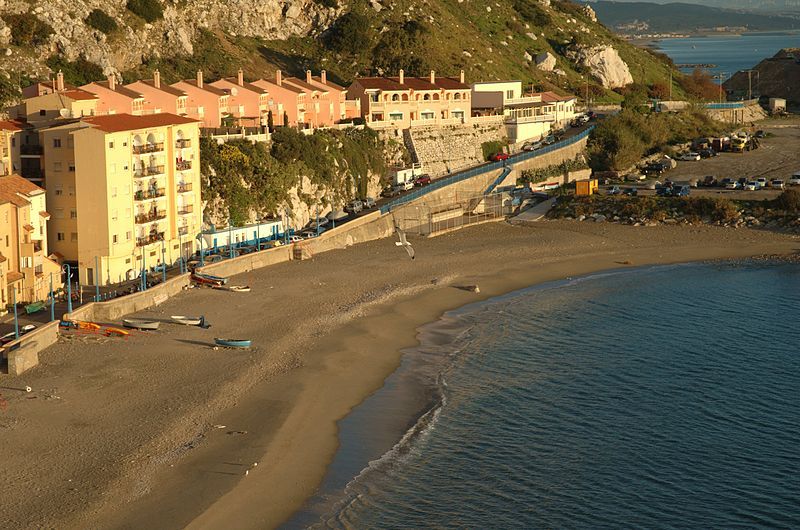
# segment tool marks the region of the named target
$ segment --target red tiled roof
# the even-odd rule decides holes
[[[40,211],[42,212],[39,212],[40,217],[47,219],[49,219],[51,216],[48,212],[44,211]]]
[[[405,75],[403,85],[399,85],[418,91],[435,91],[440,89],[435,84],[431,84],[429,78],[411,77]],[[392,77],[391,80],[399,84],[399,77]]]
[[[142,116],[136,116],[129,114],[117,114],[84,118],[82,121],[105,132],[116,132],[127,131],[172,125],[179,125],[193,123],[198,123],[198,120],[183,117],[168,113],[161,113]]]
[[[125,87],[125,86],[120,84],[116,84],[113,91],[117,93],[127,97],[131,99],[141,99],[145,97],[142,94],[138,92]],[[85,86],[89,87],[93,84],[104,88],[108,90],[111,90],[110,86],[108,81],[98,81]]]
[[[435,84],[439,87],[446,90],[454,90],[465,89],[469,90],[470,86],[460,81],[460,78],[440,77],[435,78],[436,83]]]
[[[160,90],[164,92],[177,97],[186,96],[185,91],[175,88],[165,83],[161,83],[159,87],[155,87],[154,80],[140,80],[140,82],[157,90]],[[135,83],[131,83],[126,86],[129,87]]]
[[[565,96],[561,96],[551,91],[547,91],[537,94],[541,96],[543,102],[551,102],[564,101],[568,101],[572,99],[576,99],[576,97],[571,95]]]
[[[319,76],[313,76],[312,79],[318,83],[338,91],[343,91],[347,90],[343,87],[333,82],[328,79],[326,83],[322,83],[321,77]]]
[[[19,131],[23,128],[17,123],[13,121],[7,120],[2,120],[0,123],[0,130],[15,131]]]
[[[297,94],[304,93],[303,90],[293,85],[285,84],[278,85],[273,81],[260,79],[252,83],[257,86],[263,85],[267,85],[267,90],[284,89]]]
[[[406,85],[400,85],[398,82],[388,78],[378,77],[365,77],[357,79],[353,82],[357,82],[366,89],[390,91],[403,91],[411,88]]]
[[[18,206],[26,206],[29,202],[19,195],[31,195],[38,192],[45,192],[42,188],[36,185],[24,178],[14,174],[0,177],[0,204],[9,202]]]
[[[314,85],[310,84],[305,81],[295,77],[290,77],[283,80],[284,83],[290,83],[295,86],[304,90],[305,91],[315,91],[319,92],[324,90],[323,89]]]
[[[228,93],[211,85],[207,83],[203,83],[203,87],[198,87],[196,79],[189,79],[181,81],[193,87],[198,88],[209,92],[218,96],[224,96],[228,95]],[[173,83],[172,87],[176,86]]]
[[[225,82],[226,81],[233,84],[237,88],[243,88],[250,91],[259,94],[269,93],[266,88],[260,87],[245,81],[243,85],[238,85],[238,78],[225,78]]]
[[[76,100],[89,100],[98,99],[97,95],[88,91],[81,89],[70,89],[59,93],[71,99]]]

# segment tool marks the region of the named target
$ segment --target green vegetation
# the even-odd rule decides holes
[[[219,145],[208,139],[201,140],[202,173],[205,177],[203,184],[203,197],[208,199],[210,204],[223,208],[235,224],[246,223],[252,211],[261,216],[280,213],[279,208],[289,197],[290,190],[300,184],[303,176],[307,177],[315,184],[330,190],[334,203],[341,204],[355,196],[365,197],[370,175],[382,175],[385,171],[384,146],[377,133],[369,129],[319,130],[310,136],[292,128],[280,127],[274,131],[271,145],[260,143],[253,144],[247,141],[235,141]]]
[[[796,189],[788,189],[775,199],[775,204],[778,208],[787,212],[794,213],[800,212],[800,192]]]
[[[566,172],[576,171],[588,168],[588,165],[582,159],[575,159],[566,161],[560,164],[551,165],[543,168],[523,170],[520,177],[516,183],[520,185],[539,183],[552,178],[563,176]]]
[[[85,20],[86,24],[108,35],[118,28],[116,21],[104,11],[98,8],[92,10]]]
[[[128,0],[126,7],[127,9],[147,22],[151,23],[163,18],[163,8],[158,0]]]
[[[623,171],[635,164],[643,157],[656,152],[668,146],[687,141],[697,137],[719,134],[725,127],[721,124],[714,121],[701,109],[692,109],[677,113],[643,113],[628,107],[621,112],[599,123],[590,136],[588,147],[590,166],[597,171]]]
[[[415,54],[415,50],[424,45],[424,39],[430,34],[430,30],[425,24],[412,20],[401,25],[392,27],[382,34],[373,52],[374,61],[390,72],[394,73],[402,69],[409,75],[423,76],[432,69],[424,54]]]
[[[681,77],[679,82],[689,97],[703,101],[714,101],[724,96],[721,86],[715,83],[712,77],[706,72],[700,68],[696,68],[691,75]]]
[[[0,75],[0,105],[4,105],[16,101],[21,94],[19,87],[8,75],[4,73]]]
[[[17,46],[36,46],[45,44],[53,33],[53,28],[46,22],[41,20],[31,12],[19,14],[10,14],[2,15],[2,18],[9,27],[11,31],[12,43]]]
[[[103,80],[105,78],[102,68],[98,65],[88,61],[81,57],[76,60],[71,62],[66,60],[63,56],[55,55],[48,58],[46,62],[47,66],[54,72],[61,71],[64,75],[65,82],[78,86],[86,84],[95,81]]]
[[[324,7],[333,8],[337,7],[337,0],[314,0],[314,2]]]
[[[740,206],[737,202],[724,198],[698,197],[687,197],[681,198],[649,196],[637,197],[594,195],[592,196],[573,196],[560,200],[548,215],[555,218],[587,216],[597,213],[608,215],[615,212],[622,218],[646,219],[660,221],[669,218],[682,217],[693,223],[707,221],[727,223],[734,220],[739,216]]]
[[[508,145],[508,141],[488,141],[481,144],[481,147],[484,160],[489,160],[491,156],[504,150],[504,148]]]
[[[371,48],[373,43],[373,32],[369,18],[365,14],[355,11],[350,11],[339,18],[329,30],[326,36],[326,41],[331,50],[341,54],[352,55],[360,55]]]

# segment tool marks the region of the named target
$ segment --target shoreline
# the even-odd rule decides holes
[[[36,507],[17,499],[18,488],[10,488],[10,510],[21,509],[23,519],[6,518],[22,527],[35,527],[37,520],[25,508],[37,510],[49,525],[131,528],[149,526],[215,528],[237,520],[237,528],[275,527],[285,522],[315,493],[339,447],[337,423],[380,388],[401,363],[403,349],[417,345],[417,329],[455,309],[549,281],[618,268],[795,253],[800,245],[797,236],[757,231],[714,228],[656,227],[648,228],[549,221],[530,228],[493,224],[470,228],[432,240],[414,240],[419,255],[415,263],[398,258],[390,241],[381,240],[318,256],[315,260],[272,267],[241,276],[272,299],[259,305],[246,297],[208,311],[216,327],[238,326],[260,335],[261,351],[222,358],[198,348],[198,342],[180,338],[174,348],[185,373],[166,373],[169,385],[188,384],[185,390],[170,388],[183,401],[171,401],[168,395],[140,391],[119,407],[150,407],[140,415],[156,424],[137,423],[139,409],[129,412],[129,422],[153,438],[142,449],[148,458],[136,458],[130,429],[120,424],[119,447],[107,454],[98,448],[90,462],[67,462],[99,483],[99,494],[89,491],[72,513],[64,513],[64,493],[58,485],[40,494]],[[189,292],[156,311],[165,314],[225,296],[215,292]],[[58,351],[28,379],[39,389],[67,360]],[[27,425],[11,434],[25,437],[27,445],[58,445]],[[270,311],[279,294],[289,292],[293,302],[281,307],[283,314],[270,320]],[[18,478],[25,454],[10,452],[10,479]],[[267,319],[253,322],[229,315],[239,307]],[[79,456],[99,441],[89,437],[74,452]],[[299,286],[314,286],[309,300],[297,296]],[[479,296],[452,286],[479,284]],[[104,485],[95,468],[116,472]],[[121,466],[117,455],[130,455],[133,471]],[[286,324],[304,316],[311,321],[291,329]],[[187,411],[195,415],[187,426],[180,423]],[[220,369],[234,372],[220,383]],[[152,406],[169,402],[169,409],[161,412]],[[137,354],[144,353],[141,343],[129,346]],[[56,468],[52,482],[58,484],[62,471]],[[73,395],[69,407],[80,408],[79,400]],[[20,399],[9,404],[21,408],[28,404]],[[184,361],[182,347],[194,357]],[[110,410],[109,417],[119,417],[119,410]],[[191,387],[198,395],[185,397]],[[154,380],[163,374],[149,372]],[[64,396],[78,392],[70,387]],[[37,470],[27,470],[35,480]],[[149,390],[150,381],[140,381]]]

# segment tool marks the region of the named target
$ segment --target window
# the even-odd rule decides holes
[[[78,240],[78,235],[76,232],[72,232],[71,235],[71,241],[73,242],[77,242]]]
[[[112,237],[112,242],[113,244],[117,244],[118,242],[118,235],[114,234]]]
[[[62,208],[55,208],[54,213],[54,218],[59,219],[64,218],[64,209]]]
[[[62,232],[58,232],[57,235],[57,240],[60,241],[64,241],[65,239],[65,234]]]
[[[68,168],[69,172],[75,172],[75,165],[72,161],[70,164],[69,162]]]
[[[113,221],[116,221],[118,217],[118,210],[114,209],[116,210],[112,210],[112,212],[111,217]]]
[[[154,257],[156,256],[156,252],[155,251],[151,251],[150,253],[150,257]]]
[[[514,91],[512,90],[507,90],[506,93],[506,99],[514,99]]]
[[[391,99],[392,99],[393,102],[399,101],[400,99],[399,95],[398,94],[394,94]]]
[[[132,233],[131,231],[127,231],[126,234],[126,240],[130,241],[132,237]],[[126,261],[127,264],[130,261]]]
[[[113,198],[117,197],[117,187],[112,187],[111,192],[111,197]]]
[[[76,219],[77,217],[77,213],[76,209],[71,209],[70,212],[70,218],[72,219]]]
[[[403,118],[403,113],[401,112],[392,112],[394,113],[390,113],[389,116],[390,120],[402,120]]]
[[[126,258],[125,262],[126,264],[130,264],[131,262],[131,258]]]
[[[109,149],[113,149],[114,147],[114,142],[112,141],[111,140],[108,144]]]
[[[44,109],[40,109],[39,112],[39,116],[46,116],[46,110]]]
[[[55,191],[54,190],[56,196],[60,196],[63,195],[63,189],[59,188],[56,188]]]
[[[434,119],[435,116],[433,112],[427,111],[429,112],[422,112],[421,114],[421,118],[424,120],[429,120]]]
[[[179,244],[175,244],[173,247],[174,250],[178,250],[179,248]]]
[[[456,100],[460,100],[461,99],[461,95],[460,93],[456,93],[454,96],[455,101]]]
[[[379,102],[379,94],[377,93],[370,93],[369,96],[370,101],[373,102]]]
[[[62,163],[60,162],[54,162],[53,165],[53,170],[56,172],[61,172],[62,170]]]
[[[424,94],[423,99],[423,100],[427,101],[430,100],[430,94]]]
[[[61,139],[59,138],[54,138],[53,141],[53,147],[56,148],[60,148],[61,146]]]
[[[128,144],[127,141],[123,141],[123,147],[127,147]]]

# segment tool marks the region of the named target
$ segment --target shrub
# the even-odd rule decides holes
[[[689,96],[702,100],[709,100],[713,101],[719,99],[722,93],[721,86],[714,82],[713,78],[706,72],[700,68],[696,68],[691,75],[681,77],[679,83]]]
[[[12,44],[19,46],[38,46],[46,43],[48,39],[54,32],[52,27],[47,23],[41,20],[32,13],[28,13],[3,15],[2,17],[11,30]]]
[[[382,34],[372,54],[372,62],[373,66],[382,68],[387,71],[396,72],[400,69],[404,69],[409,75],[420,75],[431,69],[427,58],[429,54],[424,53],[425,45],[425,38],[429,32],[428,28],[420,22],[412,20],[399,26],[395,26]]]
[[[0,72],[0,105],[4,105],[16,100],[20,95],[20,90],[18,85],[14,82],[6,75]]]
[[[337,0],[314,0],[314,2],[324,7],[330,8],[334,8],[337,7]]]
[[[781,193],[781,195],[775,200],[776,206],[788,212],[796,212],[800,211],[800,191],[793,189],[788,189]]]
[[[507,143],[500,141],[490,141],[482,143],[481,147],[484,160],[488,160],[494,154],[499,152],[503,150]]]
[[[535,26],[542,27],[548,26],[551,22],[551,17],[544,9],[534,2],[530,0],[513,0],[513,10],[518,13],[521,18]]]
[[[79,86],[95,81],[102,80],[105,78],[102,68],[98,65],[88,61],[83,58],[79,58],[75,61],[67,61],[63,56],[55,55],[48,58],[46,62],[47,66],[54,72],[60,71],[64,74],[64,78],[67,83]]]
[[[118,28],[116,21],[110,16],[102,10],[97,8],[92,10],[85,20],[86,24],[100,31],[105,34],[110,34]]]
[[[334,51],[345,54],[354,55],[358,55],[371,48],[373,39],[373,34],[370,21],[365,15],[356,12],[350,11],[338,19],[329,30],[326,37],[326,41],[329,47]]]
[[[163,18],[163,9],[158,0],[127,0],[126,8],[130,11],[146,21],[151,23]]]

